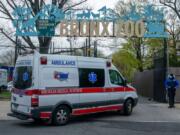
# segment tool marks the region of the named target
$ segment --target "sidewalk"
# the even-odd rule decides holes
[[[140,96],[139,99],[139,103],[151,104],[155,104],[157,106],[168,107],[169,106],[168,103],[159,103],[155,101],[151,100],[153,99],[149,100],[149,98],[143,97]],[[180,109],[180,103],[175,103],[175,107],[176,109]]]
[[[0,120],[12,120],[14,119],[8,116],[7,117],[7,113],[11,112],[10,111],[10,101],[0,101]]]

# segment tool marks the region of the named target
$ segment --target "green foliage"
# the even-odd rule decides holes
[[[177,52],[176,48],[175,48],[172,46],[170,46],[169,49],[169,66],[174,67],[180,67],[180,61],[178,59]]]
[[[130,81],[132,81],[134,73],[137,69],[138,65],[138,61],[131,52],[129,52],[125,50],[119,50],[119,51],[113,54],[113,62],[114,64],[125,77],[126,78]]]
[[[157,50],[162,50],[163,46],[162,45],[162,40],[160,39],[147,39],[143,41],[143,44],[138,44],[138,39],[133,39],[135,40],[129,39],[127,43],[123,44],[123,47],[117,52],[113,54],[113,62],[115,65],[129,81],[132,81],[133,79],[134,74],[136,71],[140,71],[141,66],[143,69],[144,70],[153,68],[153,59],[155,54],[159,54],[160,56],[160,53],[156,53],[159,51]],[[136,53],[140,53],[141,57],[142,58],[137,57],[138,54]],[[141,46],[138,46],[139,45]]]
[[[135,71],[142,71],[148,69],[153,69],[154,67],[154,58],[160,58],[164,57],[164,39],[158,38],[136,38],[132,37],[134,38],[127,38],[127,43],[123,44],[123,46],[120,50],[113,54],[113,62],[122,73],[124,76],[130,80],[132,80]],[[141,12],[140,8],[144,6],[149,3],[143,4],[135,2],[132,1],[128,3],[122,0],[119,0],[116,5],[115,10],[119,16],[126,15],[133,4],[136,8],[137,12]],[[180,66],[180,61],[178,61],[176,45],[176,43],[175,38],[173,44],[169,43],[168,46],[169,62],[169,66],[177,67]]]
[[[0,100],[1,98],[10,99],[11,95],[11,93],[7,91],[2,91],[0,94]]]
[[[162,42],[163,43],[162,39],[156,38],[157,39],[150,38],[152,39],[148,39],[144,40],[145,52],[146,52],[143,59],[144,59],[143,61],[143,65],[144,69],[150,69],[154,68],[153,61],[154,57],[163,57],[163,46]]]

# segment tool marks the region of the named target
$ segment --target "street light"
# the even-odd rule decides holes
[[[70,48],[71,56],[73,52],[71,51],[73,51],[72,46],[72,37],[68,37],[67,40],[70,44]]]

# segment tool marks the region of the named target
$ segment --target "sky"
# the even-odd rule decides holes
[[[119,1],[117,0],[89,0],[85,3],[84,4],[86,7],[88,4],[88,7],[94,9],[92,10],[96,11],[104,6],[108,6],[106,7],[109,8],[113,9],[115,6],[115,4]],[[115,39],[105,38],[101,39],[103,38],[98,38],[99,42],[98,43],[99,47],[97,48],[99,49],[103,52],[105,56],[109,56],[114,50],[117,50],[117,48],[110,48],[110,49],[106,47],[100,47],[102,46],[106,46],[111,45],[115,43],[120,42],[124,43],[125,41],[122,39],[117,39],[115,42]],[[83,38],[78,38],[78,41],[80,42],[75,41],[77,42],[73,45],[77,46],[75,45],[80,44],[82,45],[84,40],[86,39]],[[64,42],[60,42],[63,44],[59,45],[60,47],[65,46],[69,46],[69,44],[64,38],[63,41]],[[58,38],[59,39],[54,38],[55,43],[58,40],[60,39]],[[62,37],[61,40],[62,41]]]
[[[87,6],[93,9],[93,10],[97,10],[104,6],[107,6],[109,8],[114,8],[115,5],[118,0],[88,0],[85,4],[84,2],[84,6]],[[53,40],[56,46],[59,47],[69,47],[69,42],[67,42],[66,38],[62,38],[58,37],[59,38],[54,38]],[[104,40],[99,43],[99,44],[104,45],[112,44],[114,43],[114,39],[102,39]],[[10,26],[12,29],[12,25],[11,22],[3,21],[5,20],[0,20],[0,27],[6,27],[8,24],[8,28]],[[105,55],[110,55],[112,53],[113,49],[104,48],[100,47],[100,50],[103,51]],[[6,44],[10,45],[11,43],[11,42],[7,40],[5,41],[1,39],[0,40],[0,46],[2,45],[6,45]],[[84,39],[78,38],[78,41],[73,45],[75,45],[79,46],[77,45],[83,44]],[[1,55],[1,54],[10,49],[11,48],[0,48],[0,57]]]
[[[88,0],[88,3],[87,1],[88,5],[92,6],[92,8],[96,10],[102,7],[102,6],[106,6],[105,5],[110,8],[114,8],[114,7],[118,0]]]

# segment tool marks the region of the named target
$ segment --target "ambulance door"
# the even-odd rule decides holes
[[[124,80],[123,78],[117,70],[111,69],[109,71],[109,80],[110,86],[112,90],[110,93],[110,100],[115,104],[122,104],[123,102],[124,97],[125,95],[125,91]]]
[[[41,69],[41,73],[40,78],[40,85],[42,89],[45,89],[45,92],[49,93],[40,97],[40,105],[43,106],[53,106],[60,102],[67,102],[71,104],[75,104],[79,103],[79,96],[78,87],[79,81],[77,77],[78,75],[78,71],[76,67],[58,67],[60,66],[52,67],[47,66]]]
[[[88,68],[79,68],[79,84],[81,89],[80,100],[80,108],[85,108],[101,106],[107,105],[108,93],[104,92],[105,88],[104,89],[105,83],[105,71],[102,67],[102,69]]]

